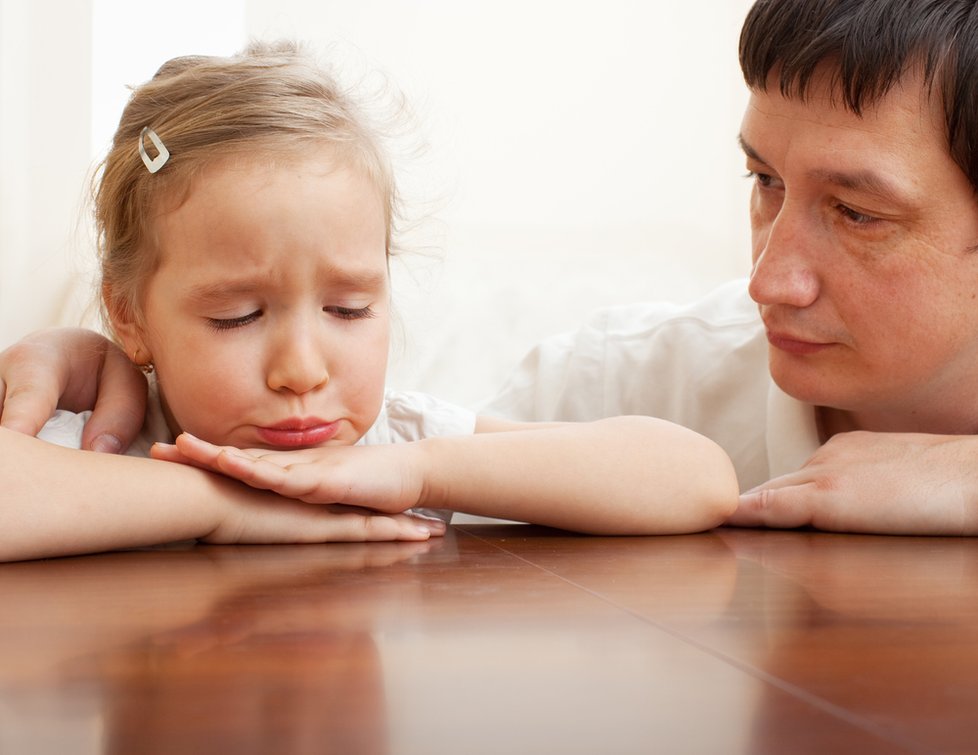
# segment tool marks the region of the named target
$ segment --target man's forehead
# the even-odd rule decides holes
[[[871,107],[858,114],[824,92],[819,97],[817,91],[808,96],[786,95],[777,90],[752,90],[742,124],[741,137],[757,151],[765,152],[766,144],[791,139],[810,141],[809,148],[822,146],[855,146],[870,153],[888,153],[926,149],[949,154],[943,110],[930,93],[923,90],[919,81],[915,80],[895,88]]]

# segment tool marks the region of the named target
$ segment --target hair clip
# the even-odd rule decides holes
[[[152,129],[147,126],[142,129],[139,140],[138,149],[141,158],[149,172],[153,174],[160,170],[165,164],[169,158],[170,154],[166,147],[158,135]],[[147,135],[157,150],[157,154],[155,158],[150,158],[146,151],[144,143]]]

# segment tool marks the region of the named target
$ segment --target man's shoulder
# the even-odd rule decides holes
[[[619,370],[622,364],[630,364],[637,368],[643,365],[661,362],[690,369],[699,364],[715,367],[721,362],[738,358],[766,367],[765,355],[767,348],[763,326],[756,307],[747,294],[746,281],[738,280],[721,286],[698,300],[685,304],[649,302],[611,307],[598,311],[576,335],[573,349],[581,355],[589,353],[612,369]]]
[[[762,403],[767,383],[767,344],[757,310],[749,298],[745,281],[732,281],[690,304],[644,303],[600,309],[580,329],[546,340],[529,353],[501,390],[486,406],[486,413],[518,419],[557,420],[584,420],[619,414],[649,414],[673,419],[687,425],[695,422],[704,406],[716,406],[704,398],[722,396],[727,403]]]
[[[669,302],[644,302],[608,307],[598,311],[591,317],[586,326],[603,332],[604,337],[615,339],[647,339],[663,331],[701,331],[707,333],[741,333],[753,335],[762,329],[756,306],[749,297],[745,280],[735,280],[718,287],[706,295],[689,303],[680,304]]]

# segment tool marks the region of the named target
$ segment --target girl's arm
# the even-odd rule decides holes
[[[149,459],[92,453],[61,447],[0,427],[0,561],[69,555],[195,539],[216,543],[281,543],[380,540],[422,540],[441,531],[441,525],[405,516],[382,516],[313,506],[243,486],[236,482],[193,467],[165,464]]]
[[[508,422],[480,417],[475,435],[431,438],[411,443],[371,446],[329,447],[290,452],[247,451],[217,447],[186,435],[179,436],[176,447],[155,447],[153,456],[197,464],[304,501],[323,503],[338,502],[392,512],[414,507],[446,508],[473,514],[523,521],[594,534],[661,534],[699,531],[719,525],[737,508],[738,486],[730,459],[715,443],[688,429],[650,417],[618,417],[587,423],[540,425]]]

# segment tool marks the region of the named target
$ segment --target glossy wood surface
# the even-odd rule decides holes
[[[598,753],[978,753],[978,543],[970,539],[898,538],[739,530],[663,538],[587,538],[523,525],[462,525],[434,543],[174,548],[0,565],[0,753]]]

